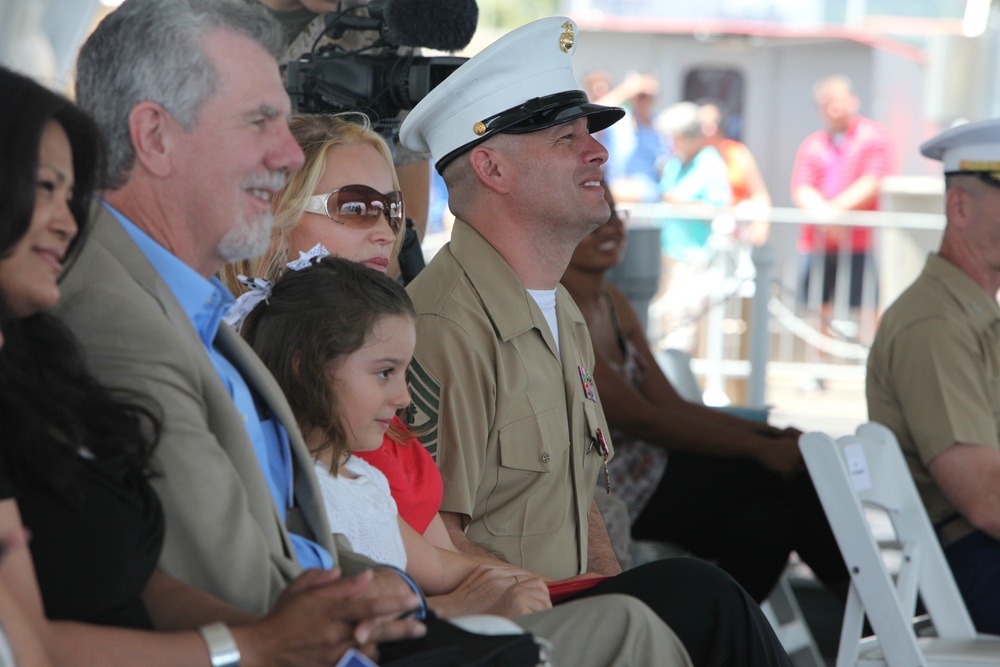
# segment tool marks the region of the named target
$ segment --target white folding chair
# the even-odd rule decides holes
[[[836,666],[943,667],[978,665],[1000,665],[1000,637],[977,634],[892,431],[878,423],[860,425],[855,435],[834,439],[824,433],[805,433],[800,439],[800,447],[811,477],[851,575],[851,586],[843,623]],[[887,512],[902,550],[902,561],[895,583],[881,556],[877,541],[865,517],[864,505],[873,506]],[[917,636],[912,620],[919,594],[938,636],[932,637]],[[863,620],[867,616],[875,636],[862,639]]]

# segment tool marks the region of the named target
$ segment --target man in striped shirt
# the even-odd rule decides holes
[[[826,127],[811,134],[799,146],[794,164],[791,182],[792,199],[797,206],[820,215],[853,210],[865,211],[877,210],[880,180],[895,170],[893,152],[885,128],[876,122],[858,114],[859,101],[846,77],[837,75],[825,78],[815,84],[813,94]],[[850,257],[849,304],[854,309],[862,305],[862,287],[866,264],[872,271],[870,280],[874,280],[874,265],[866,258],[872,247],[872,229],[862,227],[820,226],[807,224],[802,227],[798,248],[804,259],[804,294],[808,294],[808,283],[813,261],[824,261],[822,297],[824,321],[828,321],[836,283],[839,253],[844,246]]]

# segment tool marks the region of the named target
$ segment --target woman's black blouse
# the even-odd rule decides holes
[[[151,620],[140,597],[156,566],[163,543],[164,521],[159,499],[145,477],[129,470],[122,458],[113,456],[96,460],[88,451],[82,451],[66,488],[59,488],[50,481],[41,479],[9,448],[0,443],[0,499],[15,498],[24,524],[31,532],[30,549],[47,616],[54,620],[67,620],[134,628],[151,628]]]

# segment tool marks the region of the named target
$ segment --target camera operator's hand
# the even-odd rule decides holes
[[[321,14],[339,10],[341,4],[340,0],[258,0],[259,3],[276,12],[288,12],[306,9],[316,14]]]

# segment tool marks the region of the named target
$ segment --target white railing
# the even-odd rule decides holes
[[[763,408],[768,375],[826,380],[841,378],[863,379],[865,359],[879,313],[921,271],[925,252],[936,249],[944,215],[893,211],[829,213],[820,216],[797,208],[774,208],[766,213],[771,226],[768,244],[756,248],[740,240],[738,231],[751,221],[743,210],[694,208],[664,204],[621,205],[630,210],[630,244],[625,263],[611,278],[628,293],[641,313],[656,291],[660,265],[659,234],[654,221],[672,218],[711,220],[713,231],[708,243],[712,253],[701,274],[713,287],[705,305],[696,315],[701,334],[691,365],[704,380],[706,402],[721,404],[728,402],[725,389],[727,378],[744,378],[747,382],[743,403],[752,408]],[[808,223],[829,227],[867,227],[876,230],[871,260],[879,271],[867,271],[860,308],[849,307],[850,249],[845,241],[839,256],[838,280],[831,305],[822,308],[823,262],[814,262],[807,294],[803,294],[796,243],[801,226]],[[656,349],[666,337],[657,325],[658,313],[656,302],[650,306],[647,328]],[[823,247],[821,235],[816,246]]]

